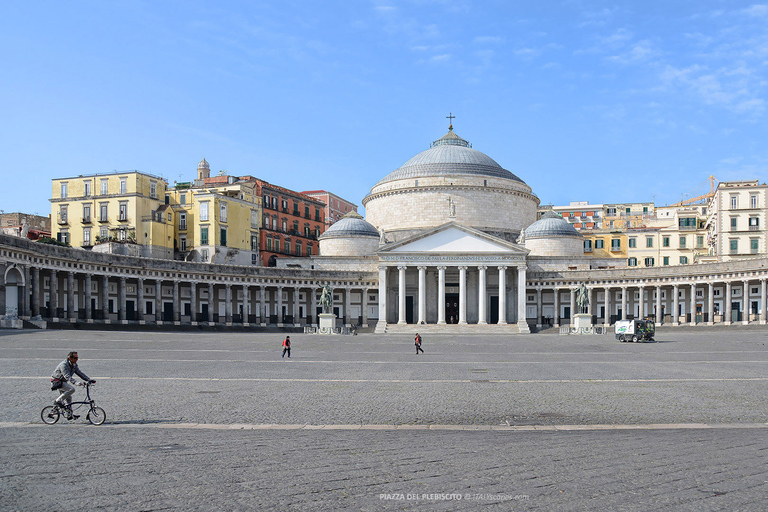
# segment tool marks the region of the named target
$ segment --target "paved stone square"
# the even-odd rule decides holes
[[[292,359],[280,358],[282,334],[84,331],[0,331],[0,375],[7,405],[0,415],[0,510],[58,510],[67,488],[67,508],[133,510],[761,510],[768,486],[768,397],[768,328],[661,330],[658,343],[622,344],[608,336],[424,336],[425,354],[416,356],[411,336],[317,336],[292,334]],[[95,428],[82,420],[43,426],[38,413],[55,395],[48,390],[50,372],[69,350],[79,350],[81,369],[98,381],[93,397],[107,412],[107,423]]]

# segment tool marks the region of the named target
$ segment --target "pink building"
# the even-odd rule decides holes
[[[301,193],[321,201],[327,205],[325,211],[325,230],[345,215],[351,211],[357,212],[358,206],[330,192],[323,190],[314,190],[310,191],[303,191]]]

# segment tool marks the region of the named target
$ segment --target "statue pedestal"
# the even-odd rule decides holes
[[[582,314],[578,314],[574,315],[574,322],[573,326],[577,329],[588,328],[592,326],[592,316],[588,314]]]
[[[335,313],[319,313],[319,328],[318,332],[321,334],[332,334],[334,329],[336,326],[337,319]]]

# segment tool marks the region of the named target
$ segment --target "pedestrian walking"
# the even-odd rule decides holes
[[[423,353],[424,353],[423,349],[421,348],[422,340],[421,336],[417,333],[416,332],[415,339],[416,355],[418,355],[420,350],[422,354]]]
[[[282,358],[283,356],[284,358],[287,352],[288,358],[292,357],[291,356],[291,345],[290,338],[291,337],[287,336],[286,337],[282,344],[283,348]]]

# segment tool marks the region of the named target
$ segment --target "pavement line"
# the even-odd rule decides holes
[[[218,430],[264,430],[281,431],[290,430],[294,431],[303,430],[307,431],[322,430],[328,431],[369,430],[385,431],[402,430],[457,431],[518,431],[522,432],[537,431],[615,431],[638,430],[674,430],[721,429],[768,429],[768,423],[726,423],[718,424],[696,423],[640,424],[545,425],[467,425],[437,424],[428,425],[418,424],[336,424],[324,425],[302,424],[221,424],[199,423],[106,423],[102,428],[154,428],[177,429]],[[19,422],[0,422],[0,428],[12,428],[45,427],[43,423]],[[78,426],[91,426],[87,424],[74,424]]]
[[[249,359],[218,359],[214,360],[206,359],[167,359],[127,358],[89,358],[80,360],[79,364],[91,362],[151,362],[174,363],[199,363],[204,362],[208,365],[213,363],[284,364],[349,364],[362,365],[366,364],[385,365],[507,365],[515,364],[520,365],[559,365],[563,364],[572,365],[594,365],[639,364],[651,364],[655,365],[670,364],[682,365],[699,364],[768,364],[768,360],[713,360],[679,361],[633,360],[607,361],[517,361],[513,360],[503,361],[427,361],[423,360],[415,361],[400,361],[395,359],[380,361],[348,360],[299,360],[295,358],[290,360],[281,359],[271,360]],[[51,362],[53,358],[20,358],[0,358],[0,361],[44,361]]]
[[[539,379],[523,380],[501,379],[339,379],[321,378],[317,379],[285,378],[206,378],[184,377],[116,377],[96,376],[95,380],[128,380],[132,381],[143,380],[178,381],[223,382],[273,382],[288,383],[292,382],[309,383],[322,383],[326,382],[339,383],[468,383],[476,382],[489,383],[515,383],[519,384],[532,383],[639,383],[668,382],[764,382],[768,381],[768,377],[718,378],[686,378],[656,379]],[[0,380],[18,379],[39,380],[49,380],[50,376],[0,376]]]

